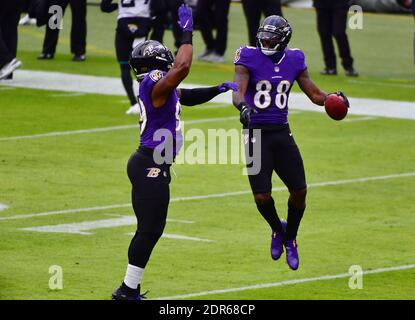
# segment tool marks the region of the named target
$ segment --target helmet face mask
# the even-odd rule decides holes
[[[278,52],[283,52],[287,46],[291,38],[292,30],[290,25],[287,20],[279,16],[274,15],[266,18],[262,23],[258,30],[257,37],[257,47],[259,47],[264,54],[270,56]]]
[[[279,49],[282,47],[283,37],[282,35],[277,33],[265,31],[263,31],[258,33],[257,37],[258,43],[263,53],[267,55],[271,55],[277,52],[281,51],[283,51]]]
[[[131,54],[130,60],[129,62],[131,67],[135,73],[137,78],[139,81],[143,79],[145,75],[153,70],[159,70],[167,72],[172,68],[174,61],[174,57],[171,51],[166,47],[159,42],[153,40],[149,40],[141,43],[134,48]]]

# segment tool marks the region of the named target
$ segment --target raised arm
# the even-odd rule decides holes
[[[162,79],[157,82],[152,91],[151,97],[153,106],[157,108],[164,106],[169,96],[186,77],[189,73],[192,62],[193,51],[192,40],[193,25],[192,10],[189,6],[184,4],[178,9],[180,24],[183,30],[183,35],[182,44],[179,49],[173,66]]]
[[[307,69],[306,68],[300,75],[297,79],[297,81],[301,89],[309,98],[313,103],[318,105],[323,106],[327,96],[327,94],[318,88],[312,80],[311,80]]]
[[[225,82],[217,86],[211,87],[206,87],[190,89],[178,89],[181,104],[187,106],[193,106],[202,104],[211,100],[218,95],[222,93],[226,92],[230,90],[234,91],[238,90],[238,86],[232,82]]]

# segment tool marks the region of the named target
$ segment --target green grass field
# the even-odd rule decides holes
[[[308,206],[299,233],[300,270],[294,272],[289,269],[283,258],[275,263],[269,256],[269,229],[257,211],[249,190],[248,178],[242,175],[243,165],[174,165],[176,176],[171,183],[172,201],[165,233],[212,240],[207,242],[162,238],[153,253],[144,276],[142,288],[150,290],[149,299],[303,279],[314,279],[307,282],[189,297],[199,299],[415,299],[415,269],[394,270],[363,275],[363,289],[350,290],[348,275],[324,281],[320,277],[347,274],[351,265],[359,265],[365,270],[415,265],[415,205],[413,194],[415,187],[415,130],[414,121],[375,117],[366,121],[334,122],[322,113],[296,112],[290,116],[291,127],[304,159],[309,187]],[[90,229],[90,235],[28,231],[20,229],[54,225],[94,222],[133,216],[130,201],[130,184],[126,174],[126,161],[138,145],[138,128],[57,136],[6,140],[11,137],[135,124],[138,120],[123,113],[127,107],[124,97],[87,94],[75,97],[47,90],[11,89],[0,85],[0,203],[10,207],[0,212],[0,299],[107,299],[123,278],[127,261],[127,250],[135,225]],[[294,29],[293,46],[304,48],[312,76],[323,89],[329,91],[342,88],[349,96],[410,101],[414,101],[415,76],[412,55],[413,19],[408,16],[386,15],[365,15],[365,29],[349,32],[357,68],[363,76],[355,80],[344,77],[324,78],[317,73],[323,67],[319,42],[315,29],[315,15],[311,10],[285,9],[285,14],[292,22]],[[26,70],[44,70],[70,73],[118,77],[118,69],[113,52],[114,15],[102,15],[96,7],[89,7],[88,61],[80,64],[71,62],[68,48],[69,18],[61,35],[58,55],[54,61],[37,61],[36,56],[41,47],[42,30],[29,27],[20,28],[19,55]],[[245,22],[240,6],[233,4],[226,64],[217,65],[195,62],[187,83],[213,84],[232,79],[232,58],[234,50],[247,41]],[[186,121],[237,116],[233,107],[208,104],[200,107],[183,109],[182,119]],[[240,128],[237,120],[186,124],[186,129]],[[49,268],[54,264],[63,268],[63,290],[49,289]],[[274,191],[279,216],[286,217],[287,191]],[[244,194],[180,201],[176,198],[228,193],[246,190]],[[197,33],[195,55],[204,49]],[[273,187],[281,187],[283,183],[274,175]],[[169,32],[165,42],[171,46],[172,40]]]

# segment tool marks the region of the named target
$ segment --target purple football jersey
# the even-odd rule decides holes
[[[180,125],[180,117],[181,107],[177,90],[173,91],[168,98],[166,103],[163,107],[157,108],[153,107],[151,99],[151,93],[155,84],[166,75],[166,73],[158,70],[154,70],[145,76],[141,82],[139,88],[138,98],[140,109],[140,133],[141,131],[140,141],[140,145],[154,150],[156,147],[164,149],[165,139],[165,132],[172,136],[174,145],[173,155],[177,155],[182,145],[182,135]],[[161,140],[157,136],[157,132],[161,133]],[[159,131],[161,128],[164,132]]]
[[[251,126],[273,124],[281,125],[288,123],[288,102],[289,96],[292,86],[299,75],[307,68],[304,53],[298,49],[285,49],[283,56],[279,61],[273,62],[272,58],[263,54],[259,48],[246,46],[237,50],[234,62],[237,65],[242,65],[248,69],[250,76],[248,87],[245,96],[245,100],[250,108],[256,111],[251,113],[250,122]]]

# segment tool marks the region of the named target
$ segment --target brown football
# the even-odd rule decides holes
[[[327,114],[333,119],[339,121],[345,118],[348,112],[348,107],[343,97],[340,96],[336,94],[331,94],[326,98],[325,105],[325,109]]]

